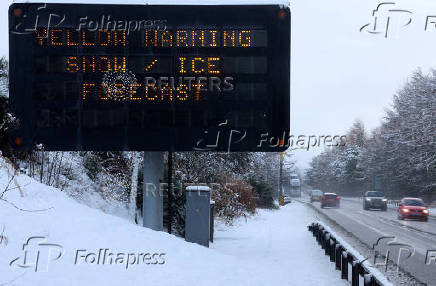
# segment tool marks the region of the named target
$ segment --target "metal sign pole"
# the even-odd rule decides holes
[[[173,152],[169,151],[168,154],[168,189],[167,187],[168,193],[168,233],[171,234],[172,232],[173,211],[173,205],[172,207],[173,201],[173,190],[172,186],[173,182],[172,183],[173,163]]]
[[[279,185],[279,205],[282,206],[284,205],[283,186],[282,179],[283,179],[282,175],[283,171],[283,166],[284,154],[282,151],[280,154],[280,162]]]
[[[163,231],[163,196],[161,188],[161,182],[163,178],[164,170],[164,152],[144,152],[143,183],[143,226],[156,231]]]

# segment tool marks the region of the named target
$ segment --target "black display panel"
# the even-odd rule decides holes
[[[18,150],[27,150],[40,143],[44,144],[46,150],[61,151],[87,150],[104,151],[108,150],[161,151],[284,151],[289,136],[290,116],[290,8],[277,5],[121,5],[16,3],[9,8],[10,44],[10,103],[12,111],[20,123],[11,130],[11,145]]]

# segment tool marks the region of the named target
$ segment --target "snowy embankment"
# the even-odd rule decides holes
[[[247,224],[242,223],[237,227],[218,226],[216,240],[211,249],[192,244],[163,232],[155,232],[133,224],[121,218],[112,216],[78,203],[57,189],[45,186],[24,175],[19,175],[13,181],[6,169],[6,165],[0,157],[0,196],[10,181],[10,190],[3,194],[0,206],[0,285],[30,286],[87,285],[260,285],[345,285],[306,229],[306,225],[313,219],[304,206],[295,204],[289,205],[280,211],[270,212],[261,211],[259,215],[249,219]],[[22,196],[17,188],[17,183],[22,189]]]

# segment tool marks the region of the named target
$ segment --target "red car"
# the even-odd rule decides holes
[[[428,222],[428,218],[429,212],[427,207],[424,203],[422,199],[416,198],[403,198],[400,203],[398,207],[398,219],[403,220],[407,218],[408,219],[420,219]]]
[[[340,204],[340,199],[338,195],[334,193],[324,193],[321,200],[321,208],[328,207],[334,207],[339,208]]]

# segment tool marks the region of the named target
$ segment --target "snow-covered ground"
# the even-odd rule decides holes
[[[294,203],[283,208],[279,211],[263,211],[246,221],[239,221],[236,226],[228,227],[218,224],[215,241],[210,249],[186,242],[182,239],[160,232],[155,232],[135,225],[124,219],[107,214],[79,203],[57,189],[45,186],[24,175],[19,175],[16,182],[23,187],[23,198],[12,179],[9,190],[1,197],[9,202],[0,200],[0,285],[22,286],[95,285],[290,285],[347,285],[339,279],[338,273],[307,230],[306,225],[314,220],[311,213],[302,205]],[[4,163],[0,158],[0,196],[10,180]]]
[[[257,215],[249,219],[247,223],[241,221],[233,227],[218,227],[215,233],[215,243],[210,247],[225,254],[237,257],[241,260],[241,265],[253,265],[256,269],[256,274],[265,277],[270,277],[270,282],[264,285],[349,285],[340,278],[340,273],[325,255],[313,236],[307,229],[307,225],[317,220],[306,206],[297,202],[294,202],[283,207],[278,211],[259,210]]]

